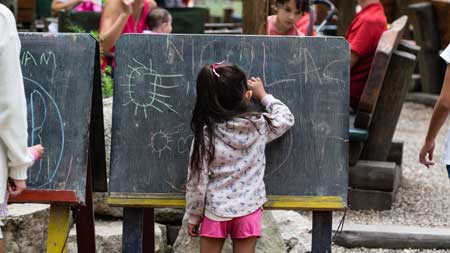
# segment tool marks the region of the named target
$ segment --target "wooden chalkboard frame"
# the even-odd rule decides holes
[[[90,38],[95,45],[95,54],[92,56],[94,61],[92,75],[91,96],[90,107],[88,148],[87,152],[86,171],[85,197],[84,201],[79,198],[76,191],[72,190],[55,190],[27,189],[20,196],[9,198],[9,203],[40,203],[51,204],[50,210],[48,240],[47,245],[48,251],[62,252],[67,246],[66,234],[68,235],[70,228],[70,210],[71,206],[79,206],[73,211],[77,213],[77,235],[78,249],[83,252],[95,252],[95,244],[94,215],[92,197],[93,189],[97,191],[107,191],[106,164],[104,142],[103,110],[102,95],[100,73],[100,64],[99,45],[95,38],[90,35],[84,34],[65,34],[57,36],[82,36]],[[24,37],[43,36],[47,36],[40,33],[34,35],[34,33],[26,33]]]
[[[347,205],[347,200],[341,196],[330,196],[324,195],[314,196],[286,196],[282,194],[273,196],[268,195],[269,200],[265,207],[269,209],[287,209],[310,210],[339,210],[344,209]],[[184,207],[184,193],[155,193],[125,192],[115,191],[121,187],[116,187],[110,190],[110,197],[108,201],[109,205],[120,206],[147,207],[163,207],[167,206],[174,207]],[[127,41],[133,39],[133,43],[136,43],[135,37],[141,39],[145,36],[154,36],[152,35],[124,35],[119,40],[116,46],[119,50],[117,55],[119,56],[121,45]],[[206,39],[210,38],[214,41],[220,41],[221,38],[241,38],[241,36],[225,35],[219,36],[197,35],[188,35],[194,38]],[[117,70],[116,73],[116,88],[120,89],[120,78],[120,74],[125,74]],[[246,43],[251,43],[260,37],[254,36],[242,36],[242,38],[247,38]],[[166,37],[168,42],[171,38],[183,38],[184,35],[171,35]],[[316,39],[318,43],[321,38],[309,38],[308,45],[313,45],[312,40]],[[117,58],[119,65],[124,59]],[[112,157],[112,164],[114,161],[114,151]],[[110,183],[116,182],[112,178]],[[265,36],[260,38],[270,39]],[[155,41],[156,45],[161,41]],[[185,48],[184,51],[192,51]],[[122,103],[115,100],[114,103]],[[113,129],[115,124],[113,119]],[[281,38],[274,38],[279,40]],[[348,126],[346,131],[348,132]],[[163,37],[166,42],[165,37]],[[348,124],[348,119],[346,123]],[[113,172],[113,167],[111,171]]]
[[[155,252],[154,243],[154,208],[161,207],[176,207],[183,208],[185,205],[185,198],[183,193],[141,193],[137,188],[133,188],[133,192],[118,192],[117,189],[122,189],[116,185],[112,185],[116,182],[112,175],[110,181],[111,187],[109,193],[108,204],[114,206],[120,206],[124,207],[124,217],[123,221],[124,233],[122,240],[122,252]],[[340,196],[321,196],[326,194],[320,193],[316,196],[302,196],[268,195],[268,201],[264,207],[266,209],[288,209],[313,211],[313,229],[312,252],[326,252],[331,251],[332,211],[345,209],[347,205],[347,186],[340,188],[336,194]],[[116,89],[120,83],[124,87],[124,80],[120,80],[120,76],[127,74],[122,71],[118,71],[118,65],[123,64],[121,61],[128,62],[123,59],[133,54],[129,51],[125,50],[126,54],[121,53],[121,43],[128,38],[130,43],[139,48],[135,35],[126,35],[121,37],[116,45]],[[345,144],[341,147],[346,150],[342,155],[346,159],[348,156],[348,116],[338,128],[343,127],[342,139]],[[342,55],[345,55],[343,62],[348,62],[347,67],[341,69],[349,76],[348,44],[342,48]],[[331,102],[330,105],[338,106],[342,106],[341,102],[346,100],[345,110],[342,110],[342,115],[348,114],[348,96],[347,99]],[[128,157],[122,150],[115,150],[112,146],[112,163],[115,155],[118,154],[123,157]],[[124,166],[129,166],[130,160],[128,160],[128,164],[114,165],[116,169],[123,171]],[[114,102],[114,107],[123,103],[117,99],[117,92]],[[154,41],[149,44],[148,40],[146,45],[151,44],[158,45],[162,41]],[[170,35],[165,44],[163,45],[170,45]],[[114,108],[113,110],[113,137],[114,135]],[[220,41],[221,36],[214,36],[214,39]],[[348,160],[342,167],[348,168]],[[344,184],[348,184],[348,178],[345,177]],[[116,174],[116,179],[123,179],[123,176],[119,177]],[[320,54],[328,55],[320,49]],[[333,166],[341,166],[333,164],[330,168],[334,168]],[[345,91],[341,97],[345,98]],[[349,176],[346,170],[345,169],[345,175]],[[113,174],[113,166],[110,173]],[[126,121],[128,125],[132,122]],[[133,68],[129,64],[128,68]],[[132,75],[127,75],[129,79]],[[344,80],[344,84],[349,85]],[[146,167],[151,166],[146,163]],[[149,185],[148,180],[145,184]],[[255,36],[249,36],[251,39]],[[316,167],[310,165],[307,167]],[[192,51],[184,49],[184,51]],[[341,185],[336,182],[336,185]],[[128,189],[126,185],[124,188]]]

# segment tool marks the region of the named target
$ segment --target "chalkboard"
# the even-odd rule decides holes
[[[341,38],[243,36],[181,35],[125,35],[120,38],[116,45],[116,60],[113,117],[110,190],[111,196],[182,197],[186,178],[189,150],[192,139],[190,127],[191,112],[195,98],[195,87],[197,73],[203,65],[224,60],[238,65],[251,76],[261,76],[268,92],[285,102],[295,115],[296,125],[282,138],[270,144],[267,149],[267,164],[265,180],[268,195],[316,197],[337,196],[345,207],[347,200],[348,166],[348,139],[349,115],[348,111],[349,75],[349,45]]]
[[[28,109],[28,123],[29,145],[42,144],[45,149],[45,155],[42,160],[36,162],[33,167],[28,170],[28,178],[27,183],[29,188],[43,190],[74,190],[80,202],[84,202],[85,198],[86,181],[88,162],[88,152],[96,154],[91,163],[97,174],[106,178],[104,161],[104,147],[99,145],[104,144],[102,106],[101,101],[100,80],[95,69],[99,67],[98,56],[98,45],[93,37],[87,34],[66,34],[54,35],[38,33],[21,33],[20,38],[22,46],[20,57]]]

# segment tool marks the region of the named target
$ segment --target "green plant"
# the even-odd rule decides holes
[[[110,66],[108,66],[103,70],[101,71],[101,75],[102,89],[103,97],[106,98],[111,97],[113,93],[113,79],[111,75],[112,74],[112,70]],[[70,24],[67,28],[70,32],[79,33],[86,33],[86,31],[80,27],[75,25]],[[90,31],[90,34],[98,41],[99,32],[97,31]]]
[[[102,89],[103,97],[106,98],[111,97],[113,94],[113,79],[111,75],[112,71],[111,66],[107,66],[104,70],[103,69],[101,75],[102,85]]]

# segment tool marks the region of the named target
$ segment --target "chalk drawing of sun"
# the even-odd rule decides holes
[[[160,158],[162,153],[166,150],[170,151],[171,149],[170,144],[173,142],[172,137],[170,133],[166,133],[160,130],[159,131],[151,134],[151,140],[150,144],[153,152],[158,153],[159,158]]]
[[[159,73],[153,69],[152,60],[149,60],[149,66],[147,66],[135,59],[133,59],[136,66],[127,65],[131,70],[127,77],[127,83],[120,85],[125,87],[125,91],[128,95],[128,101],[122,105],[126,106],[132,103],[135,107],[134,113],[136,117],[139,109],[142,109],[146,119],[148,115],[147,109],[153,109],[162,112],[164,108],[178,114],[171,103],[171,96],[165,94],[168,90],[177,88],[179,85],[165,85],[163,81],[166,78],[172,78],[183,77],[182,74],[165,75]]]

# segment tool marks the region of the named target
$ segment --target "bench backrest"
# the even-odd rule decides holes
[[[368,129],[370,125],[376,105],[389,64],[392,54],[396,49],[403,35],[403,31],[406,26],[408,18],[407,16],[403,16],[392,23],[391,28],[383,33],[381,37],[373,59],[370,72],[357,109],[354,126],[357,128]]]

